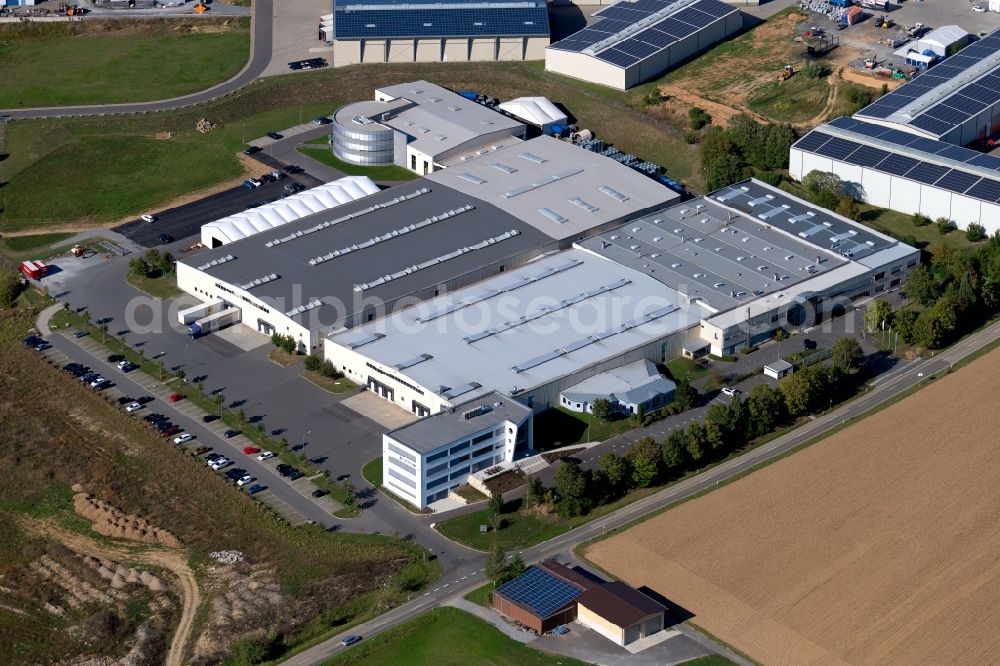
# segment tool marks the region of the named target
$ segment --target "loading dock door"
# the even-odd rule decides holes
[[[640,634],[641,624],[635,624],[625,629],[624,636],[624,645],[628,645],[635,641],[640,639],[641,635]]]

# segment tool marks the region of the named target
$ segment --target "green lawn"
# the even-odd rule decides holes
[[[128,274],[125,279],[131,285],[155,298],[166,299],[178,296],[183,292],[176,286],[176,277],[172,274],[154,278],[144,277]]]
[[[38,251],[43,251],[47,249],[51,246],[75,235],[73,232],[58,232],[56,233],[36,234],[32,235],[9,237],[3,238],[0,242],[4,250],[14,254],[20,254]]]
[[[542,451],[583,442],[599,442],[628,431],[634,427],[629,418],[618,414],[613,420],[605,421],[586,414],[574,412],[562,407],[556,407],[536,415],[534,426],[534,448]]]
[[[357,644],[349,650],[325,662],[325,666],[405,664],[409,666],[467,666],[473,664],[488,664],[492,666],[546,666],[560,664],[564,666],[584,666],[585,662],[541,652],[508,638],[495,627],[463,611],[453,608],[446,607],[434,609],[404,624]]]
[[[708,368],[700,365],[693,360],[685,357],[678,357],[666,363],[665,366],[672,379],[676,382],[680,382],[686,376],[689,382],[692,382],[708,373]]]
[[[299,152],[320,162],[334,168],[347,175],[360,175],[367,176],[376,181],[408,181],[418,178],[417,174],[406,169],[394,165],[380,166],[361,166],[345,162],[335,157],[329,147],[321,147],[311,148],[299,147]]]
[[[382,486],[383,476],[382,458],[378,457],[367,463],[363,466],[362,473],[363,478],[376,488]]]
[[[489,582],[464,595],[464,599],[481,606],[491,606],[492,592],[495,588],[494,583]]]
[[[357,389],[357,385],[344,377],[332,378],[310,370],[303,370],[301,376],[318,387],[331,393],[344,393],[351,392]]]
[[[777,122],[800,123],[815,117],[824,109],[831,93],[831,87],[824,78],[808,78],[799,73],[787,81],[781,82],[776,80],[766,84],[757,89],[747,101],[747,105],[756,112]]]
[[[7,24],[0,26],[0,68],[4,71],[3,84],[0,88],[0,108],[134,102],[175,97],[205,89],[236,74],[248,60],[250,38],[249,19],[204,20],[188,23],[169,21],[123,21],[100,22]]]

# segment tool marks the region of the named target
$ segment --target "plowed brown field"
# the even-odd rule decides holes
[[[694,622],[764,664],[991,664],[1000,652],[1000,381],[1000,348],[913,395],[823,441],[718,490],[655,517],[587,550],[590,560],[635,586],[647,586],[694,613]]]

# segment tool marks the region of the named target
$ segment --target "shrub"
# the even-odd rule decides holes
[[[922,227],[931,224],[932,220],[928,217],[920,213],[914,213],[911,218],[913,225],[917,227]]]
[[[689,125],[692,130],[698,130],[711,123],[711,117],[705,110],[698,107],[694,107],[688,111]]]
[[[969,223],[966,229],[966,238],[971,242],[976,242],[982,239],[985,235],[985,227],[978,223],[972,222],[974,223]]]
[[[945,235],[951,232],[957,228],[955,222],[945,217],[941,217],[936,220],[936,224],[938,231],[941,235]]]

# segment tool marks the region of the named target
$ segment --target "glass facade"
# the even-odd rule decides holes
[[[334,153],[339,159],[356,164],[380,165],[393,164],[394,160],[394,130],[386,129],[370,131],[355,129],[343,124],[334,122],[332,133],[332,148]]]

